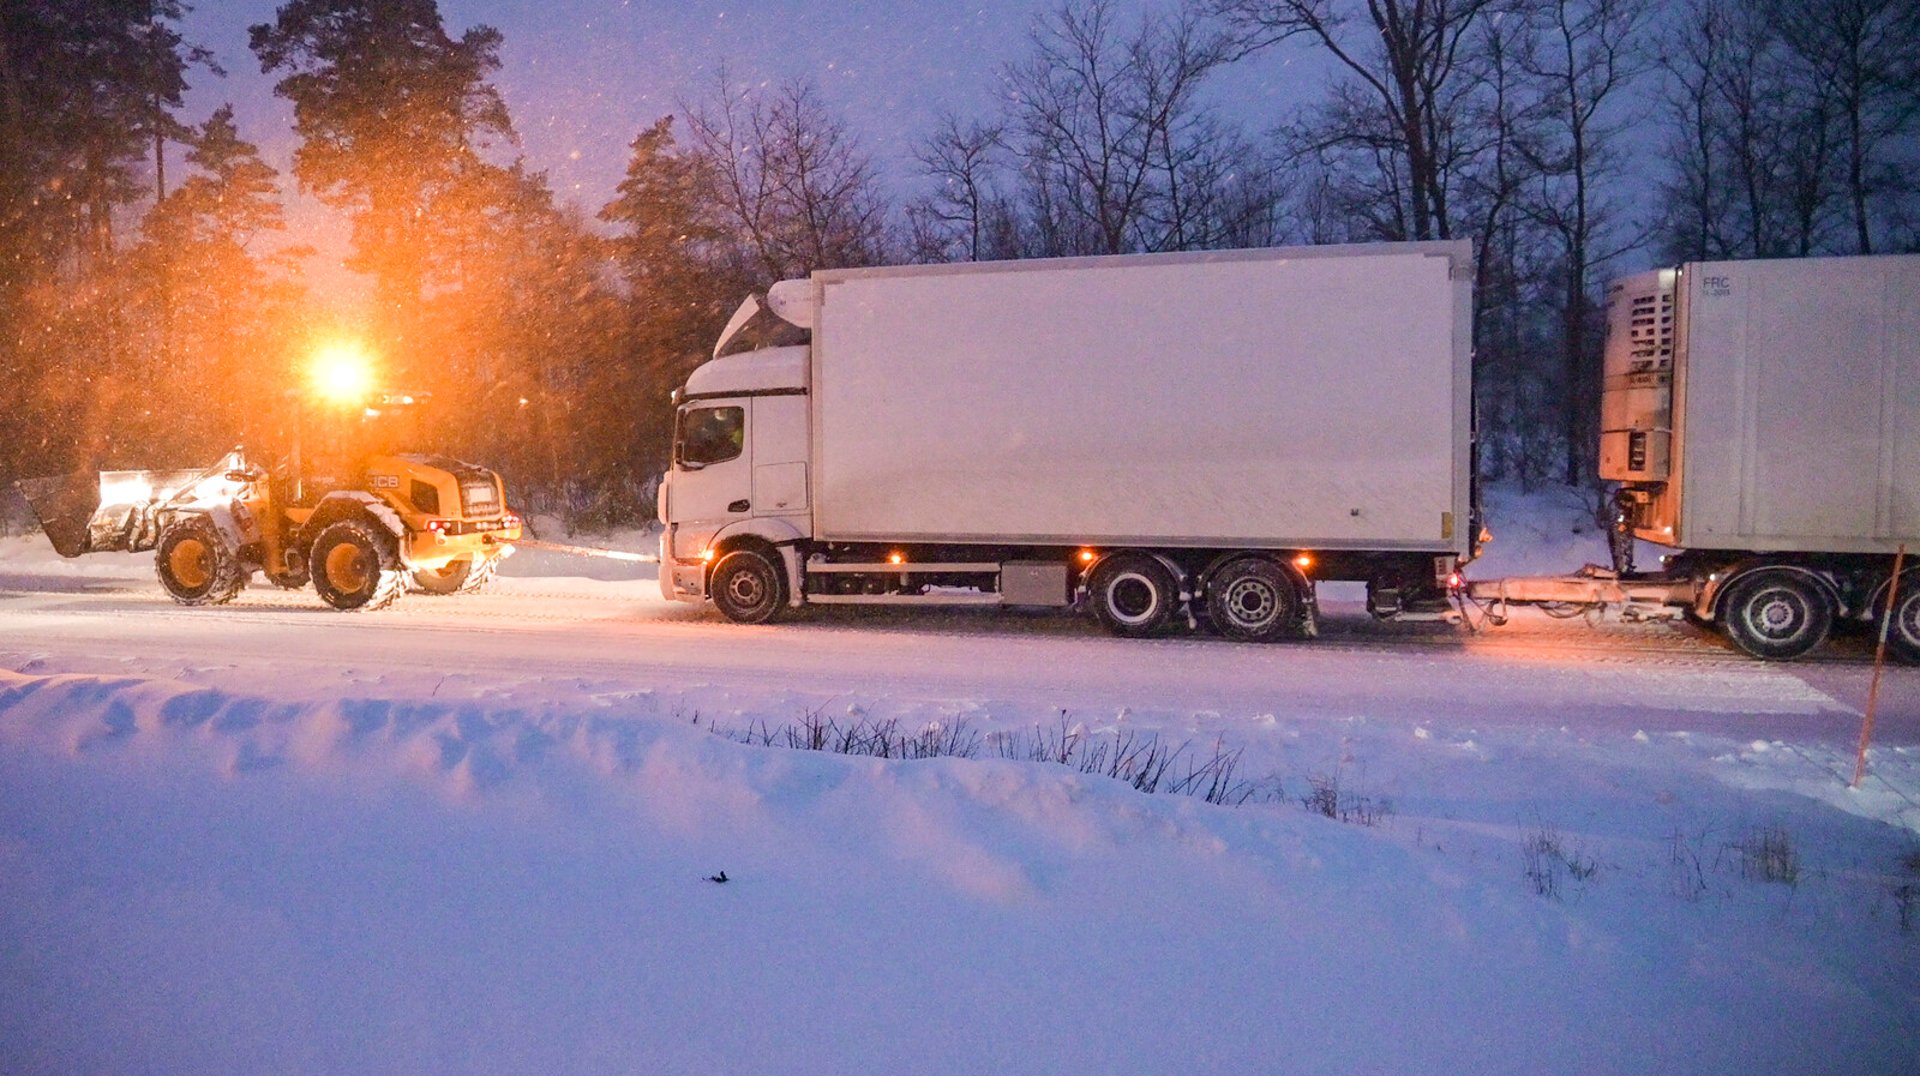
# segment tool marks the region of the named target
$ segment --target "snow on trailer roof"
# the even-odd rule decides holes
[[[681,399],[784,390],[805,391],[808,387],[808,348],[804,346],[786,346],[725,355],[703,364],[690,373]]]

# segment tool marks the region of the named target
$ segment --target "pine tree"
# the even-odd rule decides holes
[[[354,229],[351,268],[370,274],[376,283],[377,318],[398,375],[410,373],[408,360],[428,352],[426,299],[435,287],[457,286],[478,220],[476,209],[496,196],[506,181],[484,151],[515,138],[505,103],[486,78],[499,67],[500,33],[478,25],[455,39],[447,35],[435,0],[291,0],[277,9],[275,22],[251,27],[249,40],[264,73],[282,73],[275,92],[293,103],[296,131],[302,140],[294,159],[294,173],[304,188],[349,214]]]
[[[626,174],[617,189],[617,197],[601,209],[599,219],[619,229],[610,242],[627,290],[626,320],[631,332],[637,391],[644,400],[662,401],[702,361],[733,307],[751,290],[758,267],[746,239],[732,229],[722,211],[721,176],[710,157],[678,146],[671,116],[662,118],[634,138]],[[668,408],[663,404],[642,408],[632,435],[649,465],[664,468],[668,446]]]
[[[154,318],[145,389],[154,416],[155,440],[173,440],[184,459],[214,454],[250,433],[255,421],[269,420],[277,402],[275,387],[284,385],[294,359],[290,351],[298,289],[293,282],[298,249],[263,250],[285,227],[276,172],[236,130],[231,106],[222,106],[193,135],[187,162],[196,172],[148,213],[135,257]]]

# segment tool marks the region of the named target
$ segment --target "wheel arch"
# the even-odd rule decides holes
[[[789,607],[803,604],[804,594],[800,557],[796,546],[808,537],[789,521],[778,518],[754,518],[735,522],[724,527],[710,539],[707,549],[710,554],[702,573],[702,592],[711,595],[712,572],[717,565],[727,554],[743,549],[754,549],[772,557],[781,567],[786,577]]]
[[[1189,600],[1196,590],[1198,575],[1161,550],[1139,547],[1116,547],[1101,550],[1093,561],[1078,565],[1076,588],[1084,593],[1095,574],[1102,565],[1117,557],[1129,555],[1145,556],[1155,561],[1171,575],[1174,580],[1181,601]]]
[[[1872,589],[1863,612],[1876,620],[1884,614],[1888,591],[1895,577],[1890,566],[1885,577],[1881,578]],[[1900,594],[1907,594],[1920,587],[1920,557],[1910,553],[1907,566],[1898,574]]]
[[[296,543],[302,550],[308,549],[323,529],[343,519],[362,518],[376,522],[397,540],[403,553],[405,549],[406,526],[394,510],[378,497],[364,491],[339,491],[325,495],[317,504],[313,512],[299,530]]]
[[[1224,551],[1212,559],[1194,578],[1194,592],[1205,593],[1216,576],[1229,565],[1244,559],[1258,559],[1267,561],[1279,567],[1288,577],[1299,592],[1303,602],[1311,602],[1313,593],[1313,583],[1305,573],[1284,550],[1243,550]]]
[[[1719,623],[1724,617],[1726,597],[1747,580],[1766,573],[1777,573],[1794,576],[1811,582],[1830,603],[1835,617],[1849,615],[1849,608],[1837,584],[1828,574],[1804,565],[1752,557],[1719,573],[1720,579],[1709,583],[1696,603],[1696,611]]]

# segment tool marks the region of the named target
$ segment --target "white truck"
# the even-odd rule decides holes
[[[834,270],[780,283],[744,303],[713,352],[679,390],[672,467],[659,492],[662,591],[670,600],[713,601],[729,619],[757,624],[809,604],[1086,606],[1113,633],[1141,637],[1178,623],[1256,642],[1313,634],[1316,580],[1362,581],[1378,617],[1446,615],[1449,582],[1477,535],[1471,457],[1471,249],[1455,241]],[[761,333],[762,348],[737,348],[768,316],[800,343]]]
[[[1466,589],[1477,600],[1589,606],[1616,604],[1643,617],[1672,611],[1722,627],[1736,645],[1756,657],[1794,658],[1820,646],[1839,617],[1876,621],[1886,628],[1889,645],[1907,660],[1920,659],[1920,558],[1906,561],[1890,618],[1886,606],[1900,548],[1920,554],[1920,255],[1693,263],[1624,278],[1609,287],[1599,476],[1618,483],[1613,566],[1564,577],[1475,581]],[[1658,572],[1634,571],[1633,538],[1675,549]]]

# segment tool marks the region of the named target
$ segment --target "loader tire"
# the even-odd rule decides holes
[[[404,592],[407,575],[400,561],[396,540],[386,529],[370,519],[350,518],[331,523],[320,532],[312,546],[309,563],[315,589],[326,604],[343,611],[374,611],[391,605]]]
[[[447,595],[473,593],[486,587],[496,576],[499,558],[480,555],[455,559],[439,569],[417,569],[412,574],[413,585],[422,592],[434,595]]]
[[[188,606],[220,605],[232,601],[245,586],[250,572],[211,519],[203,515],[190,515],[178,519],[164,530],[156,547],[156,572],[163,587],[177,603]]]

